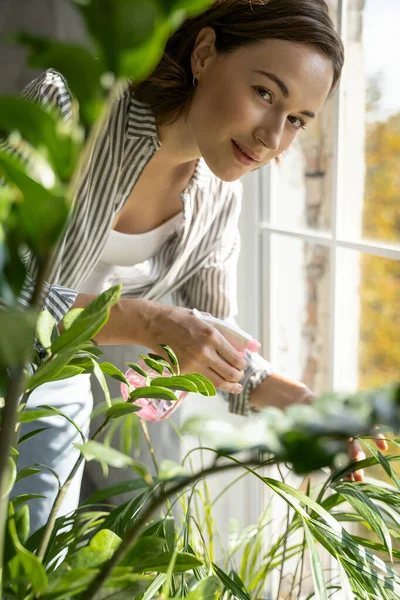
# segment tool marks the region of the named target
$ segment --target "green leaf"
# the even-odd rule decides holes
[[[216,600],[220,597],[221,587],[220,580],[214,576],[210,576],[197,583],[197,584],[190,592],[186,597],[187,600]]]
[[[102,529],[93,537],[88,546],[83,548],[73,555],[70,561],[70,568],[80,568],[84,569],[97,567],[101,565],[112,556],[114,552],[119,546],[121,542],[121,538],[111,531],[107,529]]]
[[[139,357],[140,358],[144,361],[147,366],[157,372],[161,375],[162,375],[164,371],[164,367],[157,361],[150,358],[148,357],[150,356],[140,354]]]
[[[25,171],[22,163],[13,156],[5,151],[0,150],[0,172],[12,183],[20,189],[23,195],[23,200],[14,205],[18,221],[18,231],[35,255],[42,258],[48,257],[60,236],[63,230],[69,214],[69,207],[63,195],[52,191],[46,188],[29,176]]]
[[[62,320],[62,324],[64,329],[66,330],[70,328],[78,316],[82,313],[84,309],[82,308],[76,308],[72,309],[67,312]]]
[[[16,482],[17,482],[25,478],[30,476],[41,472],[40,469],[33,467],[25,467],[25,468],[17,472]]]
[[[137,478],[137,479],[126,481],[108,486],[102,489],[95,492],[86,499],[83,503],[83,505],[90,505],[99,503],[113,496],[116,496],[121,494],[139,490],[144,488],[148,488],[149,484],[144,478]]]
[[[49,574],[49,585],[45,592],[41,594],[40,598],[44,600],[66,600],[79,593],[85,591],[91,582],[98,573],[100,569],[85,569],[75,568],[71,571],[65,563],[61,563],[63,564],[56,570]]]
[[[188,477],[188,474],[182,466],[182,465],[168,459],[163,459],[159,465],[158,478],[159,480],[164,481],[177,477]]]
[[[168,389],[164,387],[160,387],[154,386],[150,387],[144,386],[146,387],[142,387],[134,389],[129,395],[129,402],[133,402],[139,399],[144,398],[153,398],[174,401],[178,401],[178,399],[174,393]]]
[[[22,566],[34,591],[38,594],[46,588],[48,583],[47,577],[43,566],[40,560],[33,554],[23,547],[18,537],[16,523],[11,512],[8,522],[8,529],[17,554],[18,560]]]
[[[106,71],[110,71],[118,77],[123,76],[119,65],[120,57],[124,52],[135,48],[153,35],[156,23],[163,22],[160,3],[155,0],[126,0],[115,2],[110,2],[106,0],[91,0],[91,2],[77,2],[77,6],[82,14],[89,32],[101,49]],[[145,55],[144,62],[149,62]]]
[[[103,391],[106,402],[110,408],[112,405],[111,398],[108,386],[103,372],[98,363],[94,360],[93,361],[93,372],[97,379]]]
[[[45,498],[45,496],[44,495],[36,494],[20,494],[12,500],[14,508],[15,509],[16,509],[20,506],[29,501],[35,499]]]
[[[314,592],[316,600],[328,600],[328,596],[326,586],[323,568],[317,550],[315,541],[311,533],[306,520],[302,517],[302,521],[306,539],[310,555],[310,562],[314,585]]]
[[[197,389],[197,393],[199,393],[205,396],[209,396],[210,395],[208,390],[206,386],[196,375],[192,374],[185,374],[185,378],[191,381],[196,385]]]
[[[17,535],[20,541],[24,544],[28,538],[29,534],[30,526],[30,519],[29,508],[27,504],[24,504],[20,509],[15,512],[14,516]]]
[[[124,78],[135,80],[141,80],[146,78],[155,68],[160,60],[170,32],[169,23],[160,23],[151,36],[146,41],[135,48],[121,53],[119,63],[119,75]]]
[[[14,367],[20,363],[27,354],[27,348],[30,348],[33,342],[36,323],[36,315],[34,311],[28,309],[23,311],[19,310],[12,310],[0,311],[0,329],[1,333],[0,340],[0,364],[9,367]]]
[[[148,353],[149,358],[158,362],[173,375],[175,375],[175,373],[171,365],[166,359],[161,356],[157,354],[152,353]]]
[[[163,526],[164,526],[164,532],[168,550],[171,553],[173,553],[175,549],[175,539],[176,535],[175,530],[175,518],[172,516],[167,516],[165,519]]]
[[[202,375],[197,373],[192,374],[185,374],[185,377],[193,381],[197,385],[199,393],[206,396],[216,396],[216,391],[215,387],[212,382]],[[201,391],[201,383],[206,388],[206,392]]]
[[[40,68],[44,70],[52,68],[61,73],[68,80],[68,87],[74,96],[79,100],[81,117],[84,113],[84,121],[90,125],[99,117],[101,106],[101,76],[105,70],[100,57],[94,55],[86,48],[52,40],[40,38],[24,32],[17,37],[18,42],[28,47],[30,51],[29,64],[30,68]]]
[[[142,464],[132,458],[113,448],[104,445],[98,442],[90,440],[84,444],[74,444],[82,453],[88,461],[95,459],[96,460],[117,468],[130,467],[134,469],[146,479],[148,479],[149,475],[147,468]]]
[[[61,411],[52,406],[46,405],[40,405],[35,409],[29,410],[25,410],[20,414],[19,419],[20,422],[31,422],[36,420],[40,418],[56,416],[60,416],[65,419],[76,429],[80,436],[83,441],[85,441],[85,437],[82,431],[75,421],[67,415]]]
[[[213,570],[214,570],[218,578],[229,592],[233,594],[233,596],[239,600],[251,600],[247,592],[244,590],[231,578],[221,569],[214,563],[212,563]]]
[[[395,470],[391,467],[390,463],[383,454],[376,449],[373,445],[369,443],[364,439],[363,442],[371,453],[379,462],[382,467],[386,473],[394,483],[398,490],[400,490],[400,479]]]
[[[385,545],[391,559],[392,561],[392,543],[390,535],[381,513],[377,506],[362,490],[358,489],[357,485],[343,483],[336,486],[336,491],[342,495],[350,505],[351,504],[358,514],[362,515],[371,528]]]
[[[161,573],[157,575],[157,576],[149,587],[144,595],[142,600],[152,600],[155,598],[156,594],[161,587],[165,582],[167,578],[167,574]]]
[[[134,363],[126,363],[130,368],[140,375],[146,379],[146,381],[150,382],[149,374],[141,367],[138,364]]]
[[[116,367],[112,364],[108,362],[103,362],[99,364],[99,365],[102,371],[106,374],[120,382],[124,383],[127,385],[129,385],[128,381],[123,373]]]
[[[43,418],[47,417],[56,416],[56,414],[53,410],[46,408],[36,408],[38,409],[26,410],[20,413],[18,420],[23,423],[27,423]]]
[[[59,118],[41,105],[21,97],[1,96],[0,101],[0,130],[9,133],[16,131],[35,149],[46,149],[45,156],[61,180],[67,181],[72,175],[75,165],[75,161],[81,146],[81,141],[64,128],[59,127]]]
[[[170,361],[173,366],[178,368],[178,372],[179,370],[179,362],[177,357],[175,353],[169,346],[161,344],[160,346],[166,353],[167,354]]]
[[[110,407],[106,414],[106,419],[116,419],[126,415],[140,411],[142,407],[134,404],[126,403],[121,402]]]
[[[16,479],[17,475],[17,471],[15,462],[13,458],[9,456],[7,461],[7,465],[5,468],[6,472],[3,475],[5,482],[3,498],[7,498],[14,486]]]
[[[39,313],[36,325],[36,331],[38,339],[43,348],[49,348],[51,345],[51,338],[53,330],[56,324],[54,317],[46,310],[44,310]]]
[[[156,386],[189,392],[197,393],[198,389],[196,385],[190,380],[185,377],[187,376],[173,376],[171,377],[166,377],[154,378],[150,383],[151,386]]]
[[[69,348],[48,359],[41,365],[39,367],[32,376],[27,379],[26,384],[26,390],[32,391],[41,385],[55,378],[64,368],[68,364],[75,352],[74,348]]]
[[[48,382],[53,381],[58,381],[68,379],[74,377],[83,373],[84,369],[80,367],[70,364],[65,366],[62,370],[47,379]]]
[[[63,332],[53,343],[50,351],[55,354],[66,347],[71,347],[76,348],[85,342],[90,341],[107,321],[109,314],[109,309],[119,301],[122,288],[121,283],[107,290],[95,298],[77,317],[69,329]]]
[[[131,566],[134,572],[154,571],[159,572],[167,572],[169,566],[172,558],[173,554],[165,551],[166,542],[163,538],[149,537],[143,537],[138,540],[124,558],[122,564]],[[177,553],[174,568],[174,573],[184,572],[202,565],[201,561],[191,554],[183,553]]]

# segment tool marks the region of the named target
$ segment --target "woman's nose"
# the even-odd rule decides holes
[[[257,129],[255,133],[255,137],[265,146],[265,148],[271,151],[276,151],[280,148],[286,120],[287,119],[275,119],[263,124],[262,126]]]

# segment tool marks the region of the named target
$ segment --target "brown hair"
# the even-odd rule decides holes
[[[135,97],[149,105],[160,122],[172,122],[188,109],[193,95],[193,76],[191,68],[191,56],[198,33],[205,27],[212,27],[216,34],[215,46],[218,53],[230,53],[241,47],[267,39],[280,39],[296,42],[313,44],[323,53],[332,59],[334,74],[331,92],[338,85],[344,60],[343,44],[335,30],[325,0],[216,0],[204,13],[188,20],[172,35],[167,44],[161,60],[152,74],[145,80],[133,86]]]

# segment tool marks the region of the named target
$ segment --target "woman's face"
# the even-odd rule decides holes
[[[192,70],[197,76],[198,83],[188,115],[188,124],[201,154],[211,170],[222,180],[233,181],[274,159],[288,148],[296,136],[310,124],[327,97],[331,88],[333,77],[333,66],[331,60],[312,45],[272,39],[262,41],[227,54],[218,54],[214,47],[215,33],[210,27],[200,31],[192,57]]]

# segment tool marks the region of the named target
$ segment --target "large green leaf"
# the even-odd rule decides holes
[[[122,52],[135,48],[146,41],[152,34],[157,23],[162,19],[161,4],[156,0],[91,0],[91,2],[82,2],[78,0],[76,3],[84,18],[89,32],[97,43],[106,70],[114,73],[118,78],[121,74],[119,65]]]
[[[53,329],[56,325],[54,317],[46,310],[42,310],[39,314],[37,319],[36,330],[38,340],[43,347],[44,348],[49,348],[51,345],[51,341]]]
[[[19,421],[26,423],[34,421],[41,418],[59,416],[63,418],[69,422],[76,430],[79,434],[82,440],[85,441],[85,437],[81,429],[74,420],[70,418],[67,414],[52,406],[48,405],[41,405],[36,408],[29,410],[24,410],[19,413]]]
[[[121,53],[119,59],[118,73],[122,77],[134,80],[141,80],[146,78],[155,68],[160,60],[170,32],[170,24],[167,22],[160,22],[154,29],[152,36],[133,49],[126,50]]]
[[[59,373],[66,367],[74,354],[75,350],[69,348],[50,358],[43,363],[26,382],[26,389],[32,391],[39,386],[48,381],[54,380]]]
[[[129,401],[134,402],[139,399],[144,398],[153,398],[174,401],[178,401],[177,396],[170,390],[164,387],[154,386],[147,386],[134,389],[129,395]]]
[[[166,543],[165,539],[153,537],[145,537],[139,539],[127,553],[122,562],[123,565],[130,565],[135,572],[155,571],[158,572],[167,572],[169,566],[173,555],[171,552],[166,551]],[[174,573],[184,572],[199,566],[203,563],[191,554],[183,553],[177,553],[174,566]]]
[[[303,517],[302,521],[310,556],[311,571],[314,584],[314,593],[316,600],[328,600],[328,594],[322,564],[317,549],[315,541],[311,533],[306,520]]]
[[[360,489],[355,485],[343,483],[336,486],[336,491],[342,495],[351,506],[364,518],[371,528],[378,536],[384,545],[392,560],[392,541],[387,527],[383,519],[380,511],[377,505]]]
[[[157,386],[183,391],[197,393],[198,389],[196,384],[185,376],[174,376],[170,377],[166,377],[154,378],[149,385],[153,386]]]
[[[111,419],[116,419],[126,415],[140,411],[141,407],[137,405],[129,403],[121,402],[110,407],[106,414],[106,418]]]
[[[101,565],[112,556],[115,550],[119,547],[121,540],[115,533],[107,529],[101,529],[92,539],[88,545],[81,549],[68,560],[68,563],[71,568],[80,568],[84,569],[91,568],[95,568]]]
[[[61,180],[67,181],[72,175],[78,153],[81,147],[81,142],[64,127],[59,127],[59,119],[40,104],[21,98],[5,96],[0,96],[0,130],[9,133],[17,131],[21,134],[22,138],[31,144],[37,150],[45,150],[45,157]]]
[[[13,458],[9,455],[6,465],[5,470],[2,474],[2,478],[4,479],[4,488],[3,486],[4,492],[3,499],[0,497],[0,501],[8,497],[13,487],[16,480],[17,475],[17,471],[15,462]]]
[[[32,310],[6,310],[0,312],[0,364],[9,367],[14,367],[22,362],[26,357],[27,348],[31,346],[33,341],[36,323],[36,313]]]
[[[68,218],[69,208],[63,194],[47,189],[27,174],[21,162],[8,152],[0,149],[0,172],[9,181],[19,188],[23,195],[23,200],[15,204],[14,208],[18,221],[19,233],[32,251],[39,257],[47,257],[59,238]]]
[[[14,509],[16,509],[27,502],[28,502],[34,499],[38,499],[45,498],[45,496],[40,494],[20,494],[12,500],[13,505]]]
[[[8,524],[9,533],[15,548],[18,559],[22,566],[34,591],[38,594],[46,588],[48,583],[47,577],[43,566],[38,557],[31,553],[22,545],[20,540],[18,537],[16,523],[12,513],[12,508]]]
[[[149,484],[144,478],[137,478],[137,479],[125,481],[121,483],[114,484],[110,486],[105,487],[95,492],[86,499],[83,504],[86,505],[97,504],[113,496],[121,494],[139,490],[144,488],[148,488]]]
[[[83,47],[64,43],[48,39],[44,39],[27,33],[17,35],[17,40],[29,49],[29,66],[44,69],[53,68],[65,77],[72,95],[77,98],[80,104],[80,117],[86,124],[91,125],[99,116],[102,104],[102,98],[101,77],[105,70],[100,57],[93,54],[87,49]]]
[[[82,313],[84,309],[82,308],[76,308],[68,311],[62,320],[62,325],[65,330],[69,329],[78,316]]]
[[[233,596],[239,600],[251,600],[247,592],[240,586],[219,567],[213,563],[213,569],[217,576],[224,586],[224,588],[230,592]]]
[[[220,597],[221,585],[219,579],[213,575],[207,577],[198,583],[190,592],[187,596],[186,595],[187,600],[216,600]]]
[[[91,340],[102,327],[108,319],[110,308],[119,301],[122,288],[120,284],[107,290],[95,298],[78,316],[68,330],[64,331],[53,343],[50,351],[55,354],[66,347],[76,348],[85,342]]]
[[[107,375],[115,379],[116,380],[126,384],[127,385],[129,385],[128,381],[123,373],[116,367],[112,364],[108,362],[103,362],[99,364],[101,370]]]
[[[149,474],[147,468],[141,463],[113,448],[104,445],[95,441],[91,440],[83,444],[74,444],[82,453],[88,461],[92,460],[96,460],[117,468],[130,467],[134,469],[145,478],[149,479]]]

